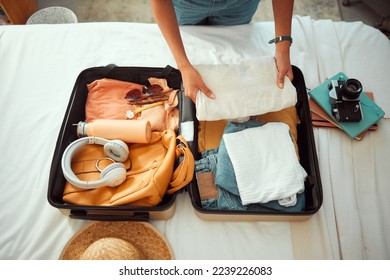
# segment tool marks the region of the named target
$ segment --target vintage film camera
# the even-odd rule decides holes
[[[332,114],[337,122],[358,122],[363,118],[362,114],[360,100],[360,95],[362,91],[362,84],[356,79],[348,79],[346,80],[341,78],[337,80],[331,80],[329,87],[329,98],[332,108]]]

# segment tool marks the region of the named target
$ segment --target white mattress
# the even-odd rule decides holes
[[[125,23],[82,23],[65,25],[0,26],[0,153],[0,259],[57,259],[68,239],[87,221],[71,219],[49,204],[47,200],[48,180],[52,157],[61,124],[76,77],[85,68],[113,63],[119,66],[145,66],[162,67],[168,64],[175,66],[173,58],[157,26],[153,24]],[[312,218],[304,222],[209,222],[195,216],[188,193],[182,193],[177,197],[175,214],[171,219],[149,221],[167,237],[178,259],[390,259],[390,174],[389,170],[390,148],[390,124],[388,119],[382,119],[376,132],[369,132],[362,141],[353,140],[337,129],[314,128],[324,197],[323,206]],[[300,68],[304,74],[307,87],[313,88],[325,79],[341,71],[360,80],[367,91],[373,91],[377,102],[386,112],[390,112],[390,44],[388,39],[378,31],[360,22],[349,23],[324,20],[315,21],[307,17],[294,17],[293,25],[292,63]],[[266,22],[232,27],[185,27],[181,29],[188,55],[194,64],[235,63],[243,59],[272,55],[274,46],[267,43],[273,36],[273,22]]]

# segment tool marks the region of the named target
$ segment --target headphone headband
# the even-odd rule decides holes
[[[125,181],[126,177],[126,170],[124,164],[116,162],[116,161],[124,162],[128,157],[128,146],[123,141],[117,140],[110,140],[99,137],[83,137],[71,143],[65,150],[62,157],[61,165],[64,176],[68,182],[80,188],[91,189],[107,186],[116,187]],[[94,181],[82,181],[72,172],[71,162],[74,155],[79,149],[88,144],[104,145],[104,150],[107,156],[112,159],[115,163],[108,165],[101,173],[101,179]]]

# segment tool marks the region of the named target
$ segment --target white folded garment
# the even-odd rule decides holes
[[[226,147],[233,166],[240,195],[243,205],[247,205],[253,203],[266,203],[272,200],[291,199],[290,197],[304,190],[304,181],[307,174],[299,162],[289,132],[289,128],[286,124],[278,122],[271,122],[260,127],[250,128],[237,132],[223,135]]]
[[[296,104],[297,100],[297,95],[296,90],[289,79],[285,76],[284,88],[280,89],[276,84],[277,78],[277,71],[274,59],[273,57],[263,57],[258,59],[244,61],[240,64],[200,65],[194,65],[202,77],[207,86],[211,89],[216,97],[215,99],[210,99],[201,92],[197,92],[196,105],[196,113],[198,120],[211,120],[233,119],[264,114],[270,112],[278,111]]]

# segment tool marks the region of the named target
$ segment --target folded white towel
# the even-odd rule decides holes
[[[227,150],[233,166],[240,195],[243,205],[247,205],[253,203],[264,203],[274,200],[291,200],[291,197],[304,190],[304,181],[307,174],[299,162],[289,132],[289,128],[286,124],[277,122],[272,122],[259,127],[249,128],[239,132],[226,134],[223,135]]]
[[[215,99],[210,99],[202,93],[198,91],[196,102],[196,112],[198,120],[209,120],[234,119],[244,117],[253,116],[280,110],[295,105],[297,101],[297,95],[296,90],[289,79],[285,76],[285,84],[282,90],[276,85],[277,77],[277,71],[274,59],[273,57],[263,57],[255,60],[244,61],[240,64],[202,65],[194,65],[202,77],[207,86],[211,89],[216,97]]]

